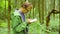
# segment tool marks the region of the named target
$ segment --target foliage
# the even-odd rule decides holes
[[[1,0],[0,5],[1,8],[4,8],[5,6],[5,1],[6,3],[6,9],[8,6],[8,1]]]

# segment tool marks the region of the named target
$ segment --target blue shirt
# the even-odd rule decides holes
[[[25,22],[25,17],[24,12],[23,14],[20,10],[20,14],[23,22]]]

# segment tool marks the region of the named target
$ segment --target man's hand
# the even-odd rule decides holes
[[[28,19],[27,21],[29,24],[33,22],[37,21],[36,17],[35,19]]]

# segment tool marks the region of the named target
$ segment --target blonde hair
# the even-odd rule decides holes
[[[26,9],[26,8],[31,7],[32,9],[32,4],[28,2],[24,2],[22,5],[22,7]]]

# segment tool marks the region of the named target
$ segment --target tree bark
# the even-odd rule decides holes
[[[8,34],[10,34],[10,19],[11,7],[11,0],[8,0]]]

